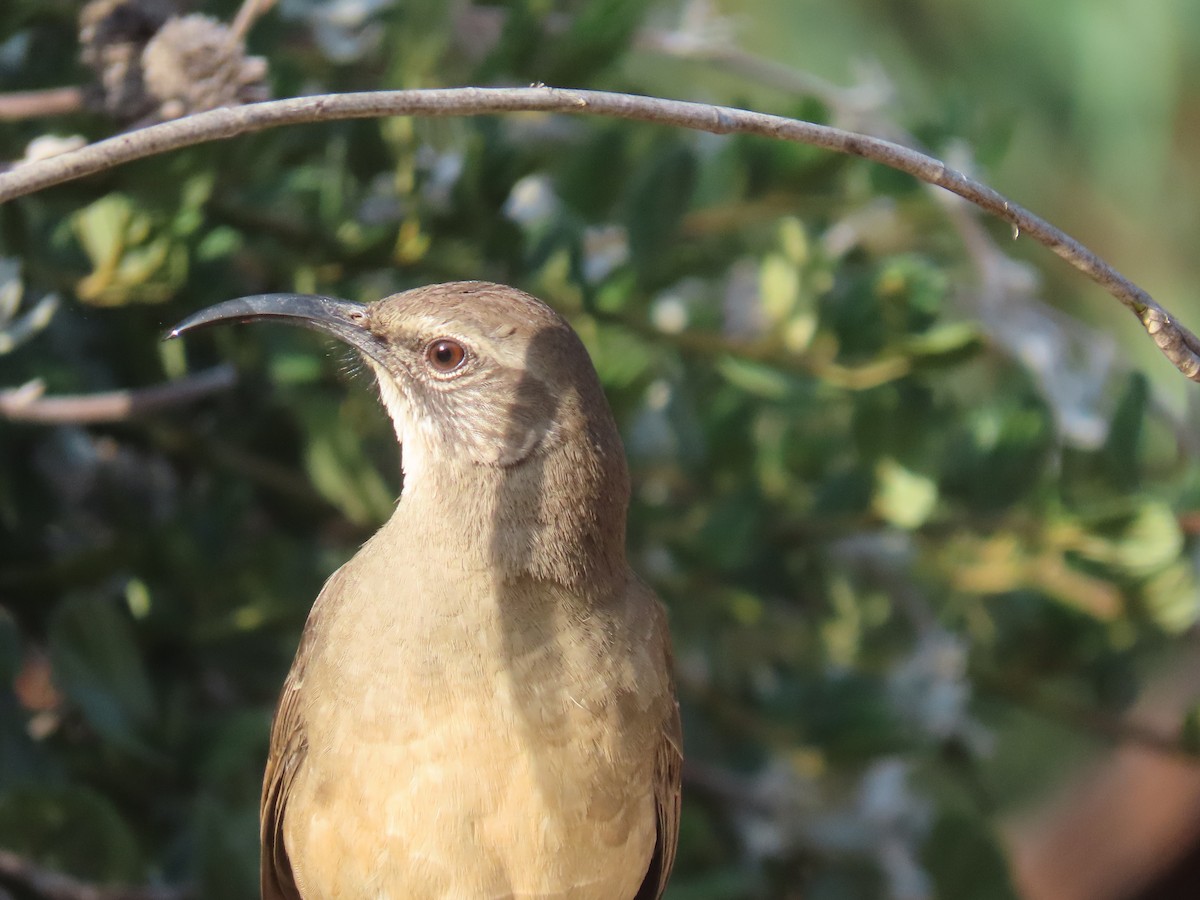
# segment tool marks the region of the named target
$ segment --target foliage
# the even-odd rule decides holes
[[[1097,740],[1063,725],[1120,716],[1197,620],[1193,520],[1197,470],[1143,375],[1119,368],[1084,410],[1061,391],[1091,360],[1031,357],[1032,337],[1081,333],[1005,282],[999,314],[979,299],[992,288],[966,272],[954,222],[930,195],[857,161],[801,148],[604,122],[523,115],[503,119],[353,122],[280,130],[139,163],[0,207],[0,387],[41,379],[52,393],[150,385],[222,359],[237,364],[240,387],[198,406],[104,426],[0,424],[0,844],[89,880],[196,882],[203,897],[255,896],[258,787],[272,704],[321,581],[386,517],[400,484],[393,437],[368,383],[341,348],[284,328],[223,329],[179,345],[159,342],[163,328],[193,309],[233,296],[291,288],[367,300],[432,281],[486,277],[527,288],[567,314],[588,345],[623,429],[634,478],[630,556],[670,606],[690,762],[674,898],[895,896],[1014,897],[999,817],[1051,787]],[[357,26],[330,20],[316,3],[292,2],[254,28],[251,47],[268,60],[276,96],[309,91],[536,81],[667,94],[680,66],[629,46],[650,24],[643,4],[612,0],[554,4],[515,1],[468,21],[441,4],[374,3]],[[72,4],[14,0],[0,9],[0,87],[47,86],[76,66]],[[46,122],[0,128],[0,154],[18,159]],[[78,113],[52,125],[97,139],[118,127],[104,116]],[[770,110],[827,119],[838,109],[775,93]],[[5,345],[37,298],[55,294],[63,302]],[[903,123],[926,136],[950,131],[952,120]]]

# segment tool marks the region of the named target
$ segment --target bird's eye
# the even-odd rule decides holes
[[[430,365],[439,373],[446,374],[453,372],[462,366],[466,358],[466,350],[461,344],[454,340],[447,338],[440,338],[433,341],[426,347],[425,356]]]

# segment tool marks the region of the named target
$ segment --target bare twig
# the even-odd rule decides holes
[[[194,890],[188,887],[103,887],[79,881],[73,878],[41,868],[29,860],[13,852],[0,849],[0,891],[6,886],[16,888],[43,900],[190,900],[196,896]]]
[[[751,134],[815,146],[881,163],[964,197],[1050,249],[1107,290],[1134,313],[1164,355],[1187,377],[1200,382],[1200,340],[1143,290],[1075,239],[992,189],[963,175],[939,160],[888,141],[809,122],[733,108],[625,94],[535,87],[527,88],[469,88],[375,92],[310,96],[218,109],[123,134],[47,160],[28,163],[0,176],[0,202],[117,166],[136,159],[208,141],[289,124],[387,116],[458,116],[533,111],[594,115],[688,128],[718,134]]]
[[[238,41],[245,38],[250,29],[257,20],[274,6],[276,0],[244,0],[230,27],[231,36]]]
[[[0,94],[0,121],[14,121],[63,115],[80,111],[83,107],[83,90],[78,87],[62,87],[51,89]]]
[[[135,390],[123,390],[79,396],[43,396],[41,386],[37,381],[19,388],[0,391],[0,418],[18,421],[58,424],[86,424],[121,421],[190,403],[216,392],[227,389],[236,383],[236,371],[232,365],[224,364],[169,383]]]

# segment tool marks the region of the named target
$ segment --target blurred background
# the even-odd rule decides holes
[[[1196,554],[1200,515],[1196,389],[1159,356],[1132,316],[1045,250],[947,196],[878,166],[805,147],[610,121],[523,114],[458,120],[381,120],[289,127],[153,158],[0,206],[0,898],[257,897],[257,807],[270,715],[311,601],[325,579],[388,515],[400,487],[396,446],[370,383],[343,348],[291,328],[224,329],[164,345],[163,328],[208,303],[258,291],[318,291],[366,301],[422,283],[475,277],[508,282],[539,295],[569,317],[588,345],[621,424],[633,473],[630,558],[671,609],[688,759],[680,852],[668,898],[994,898],[1150,900],[1200,895],[1200,659]],[[1068,230],[1196,328],[1200,199],[1200,7],[1182,1],[744,0],[517,0],[498,4],[380,0],[179,3],[163,0],[8,0],[0,6],[0,158],[9,164],[215,105],[325,91],[545,83],[726,103],[833,124],[923,147]]]

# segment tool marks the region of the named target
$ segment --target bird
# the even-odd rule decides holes
[[[402,488],[392,516],[326,583],[313,605],[274,715],[261,799],[261,892],[264,900],[469,898],[473,900],[651,900],[662,896],[674,865],[679,829],[683,753],[665,607],[629,567],[625,545],[630,483],[621,439],[596,371],[581,340],[564,318],[535,297],[507,285],[469,281],[419,287],[367,304],[314,294],[262,294],[218,303],[179,322],[168,338],[223,322],[267,320],[296,324],[334,336],[358,351],[373,375],[400,447]]]

